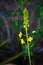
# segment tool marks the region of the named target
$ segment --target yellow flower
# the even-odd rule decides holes
[[[25,21],[22,23],[26,25],[27,23],[27,21]]]
[[[21,43],[22,45],[26,43],[25,42],[22,38],[21,40]]]
[[[30,26],[28,23],[28,28]]]
[[[19,35],[20,39],[22,36],[22,32],[20,32]]]
[[[28,42],[31,42],[33,39],[33,37],[29,37],[28,40]]]
[[[22,25],[24,26],[22,27],[26,29],[26,25]]]
[[[25,29],[29,27],[30,26],[29,23],[26,27],[26,25],[23,25],[23,29],[24,27]]]
[[[36,31],[32,31],[33,35]]]

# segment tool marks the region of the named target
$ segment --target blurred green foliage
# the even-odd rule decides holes
[[[9,17],[14,17],[15,14],[14,11],[10,10],[12,11],[9,11]]]
[[[4,19],[0,18],[0,27],[2,27],[4,25],[3,20]]]
[[[34,32],[34,36],[33,34],[34,38],[33,41],[30,43],[33,43],[33,47],[31,48],[32,52],[37,46],[37,41],[41,38],[43,37],[43,26],[41,26],[38,30],[37,29],[35,34]]]
[[[23,52],[24,51],[25,51],[24,56],[27,56],[28,52],[27,47],[25,44],[21,46]]]
[[[26,0],[17,0],[19,4],[20,4],[24,2],[26,2]]]
[[[43,18],[43,5],[40,9],[40,18]]]
[[[19,8],[19,14],[23,16],[23,9],[21,8]]]
[[[21,20],[17,21],[14,21],[12,25],[12,27],[16,29],[20,29],[22,24],[23,24],[23,21]]]

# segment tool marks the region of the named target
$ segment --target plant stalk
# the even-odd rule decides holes
[[[30,47],[28,41],[28,32],[26,28],[26,33],[27,45],[28,54],[29,60],[29,64],[31,65],[31,61],[30,52]]]

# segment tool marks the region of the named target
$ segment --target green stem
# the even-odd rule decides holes
[[[28,41],[28,32],[26,28],[26,33],[27,45],[28,51],[29,63],[31,65],[31,60],[30,53],[30,49]]]

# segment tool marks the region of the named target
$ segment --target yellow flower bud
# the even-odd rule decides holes
[[[28,21],[24,21],[23,24],[26,24],[27,22]]]
[[[23,25],[23,28],[26,28],[26,25]]]
[[[22,32],[20,32],[19,35],[20,39],[22,36]]]
[[[28,28],[30,26],[28,23]]]
[[[21,40],[21,43],[22,45],[26,43],[25,42],[22,38]]]
[[[33,37],[29,37],[28,40],[28,42],[31,42],[33,39]]]
[[[25,8],[23,12],[25,18],[27,19],[29,16],[28,10]]]
[[[33,35],[36,31],[32,31]]]

